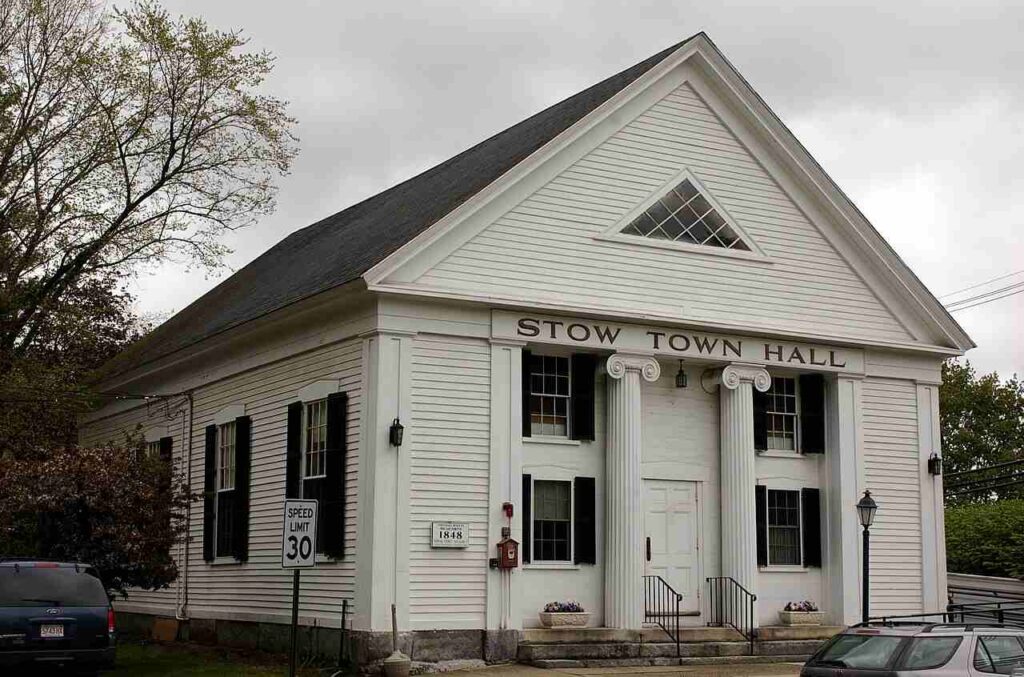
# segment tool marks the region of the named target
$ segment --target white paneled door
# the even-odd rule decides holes
[[[686,481],[644,479],[644,494],[645,574],[662,576],[678,593],[683,594],[682,611],[698,612],[700,608],[699,593],[700,588],[698,495],[698,483]]]

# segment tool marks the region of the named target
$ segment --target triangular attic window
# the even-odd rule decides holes
[[[650,206],[622,230],[624,234],[677,242],[718,247],[735,250],[750,251],[749,247],[688,178],[684,178],[678,185]]]

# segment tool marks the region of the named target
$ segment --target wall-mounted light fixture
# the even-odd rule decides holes
[[[678,388],[687,388],[687,375],[683,367],[683,361],[681,358],[679,361],[679,369],[675,377],[675,386]]]
[[[934,451],[928,459],[928,473],[933,476],[938,476],[942,474],[942,458]]]
[[[401,447],[404,435],[404,428],[397,417],[396,417],[390,427],[389,432],[389,440],[391,445],[397,447]]]

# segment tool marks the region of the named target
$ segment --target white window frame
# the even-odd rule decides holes
[[[785,569],[804,569],[804,553],[803,549],[804,543],[803,502],[802,489],[787,487],[778,487],[765,486],[765,535],[767,552],[766,557],[767,567]],[[771,532],[772,526],[769,505],[770,507],[769,494],[773,492],[788,492],[797,494],[797,543],[799,552],[797,563],[772,563],[771,558]]]
[[[154,459],[160,457],[161,443],[159,439],[155,440],[145,442],[145,455],[147,459]]]
[[[800,428],[802,406],[799,375],[794,373],[771,374],[772,386],[773,388],[778,379],[787,379],[793,381],[793,392],[795,412],[791,414],[783,412],[775,412],[766,406],[765,415],[766,437],[766,450],[761,450],[769,454],[802,455],[802,442]],[[770,448],[771,432],[768,428],[769,417],[774,416],[791,416],[793,420],[794,431],[793,440],[793,449]],[[772,399],[770,392],[764,394]]]
[[[300,464],[300,477],[301,481],[300,493],[304,493],[304,481],[308,479],[317,479],[326,478],[327,462],[326,452],[327,418],[327,398],[321,398],[303,403],[301,448],[302,452]],[[322,407],[322,422],[318,424],[317,428],[323,428],[324,433],[323,440],[323,445],[316,453],[320,458],[321,470],[320,474],[308,474],[309,457],[310,453],[308,449],[309,439],[310,409],[315,406]]]
[[[575,564],[575,555],[575,482],[571,479],[551,477],[541,477],[531,476],[531,511],[530,515],[531,563],[542,566],[554,566],[559,567]],[[537,482],[561,482],[569,485],[569,512],[568,559],[561,560],[538,559],[537,532],[535,525],[537,512],[537,495],[536,486]]]
[[[217,492],[233,491],[236,487],[237,481],[237,424],[233,421],[222,423],[217,426],[216,485]],[[225,486],[224,478],[225,474],[230,475],[230,486]],[[231,438],[228,445],[225,437],[229,430]],[[225,466],[225,455],[227,455],[228,462]]]
[[[539,439],[564,440],[569,440],[572,421],[572,356],[553,352],[544,353],[531,353],[531,357],[547,357],[565,359],[567,366],[567,382],[568,394],[564,396],[556,395],[536,395],[540,397],[552,397],[566,400],[566,409],[565,434],[541,433],[533,433],[532,408],[530,412],[531,420],[531,437]],[[532,386],[533,379],[532,364],[524,367],[529,370],[529,377],[530,389],[528,401],[532,404],[532,399],[535,395]]]

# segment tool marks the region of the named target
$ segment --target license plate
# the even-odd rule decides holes
[[[60,638],[64,637],[64,629],[63,625],[57,624],[43,624],[40,628],[40,638]]]

